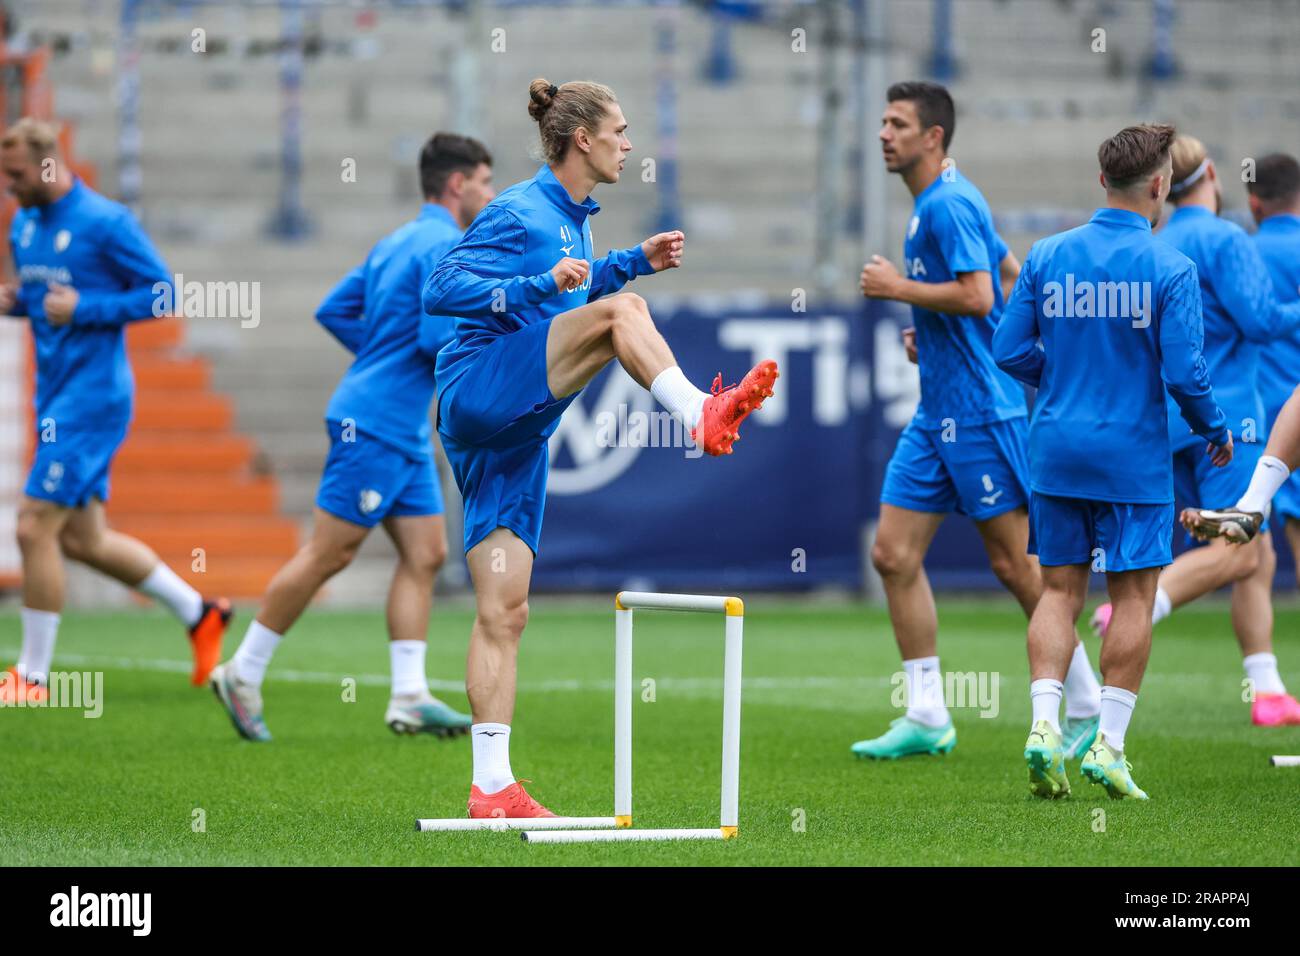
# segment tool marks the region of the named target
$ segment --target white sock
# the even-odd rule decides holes
[[[1064,684],[1066,700],[1066,717],[1073,719],[1086,718],[1098,715],[1100,711],[1100,685],[1094,672],[1091,667],[1084,644],[1080,641],[1076,643]]]
[[[1256,694],[1286,694],[1286,689],[1279,674],[1276,656],[1271,653],[1254,653],[1243,658],[1243,664],[1247,677],[1252,681]]]
[[[191,628],[200,621],[203,611],[203,601],[201,595],[163,563],[159,562],[144,580],[136,586],[137,590],[167,606],[187,628]]]
[[[61,615],[57,612],[44,611],[23,607],[21,611],[22,645],[16,668],[21,678],[43,684],[48,680]]]
[[[1152,614],[1152,624],[1154,625],[1170,615],[1172,612],[1172,605],[1170,597],[1163,588],[1158,587],[1155,596]]]
[[[1101,691],[1101,703],[1099,732],[1113,749],[1121,753],[1124,749],[1125,736],[1135,705],[1137,695],[1125,689],[1105,685]]]
[[[255,619],[249,625],[244,637],[232,660],[236,675],[242,681],[259,687],[263,682],[267,667],[282,636],[266,627]]]
[[[473,761],[473,785],[486,795],[496,793],[516,782],[509,763],[509,748],[510,726],[498,723],[478,723],[471,726]]]
[[[1059,716],[1063,687],[1060,681],[1045,678],[1032,681],[1030,689],[1032,712],[1031,728],[1041,720],[1046,720],[1056,733],[1060,734]]]
[[[1291,473],[1285,463],[1275,456],[1264,455],[1256,464],[1249,487],[1236,505],[1240,511],[1266,514],[1271,500]]]
[[[943,727],[950,719],[943,696],[943,684],[938,655],[902,661],[907,681],[908,701],[906,716],[929,727]]]
[[[688,429],[693,429],[698,425],[704,402],[708,396],[689,382],[679,366],[671,366],[658,374],[651,385],[651,394],[667,410],[680,418]]]
[[[427,692],[428,686],[425,669],[427,642],[418,640],[397,640],[389,642],[391,671],[391,692],[393,696],[408,696]]]

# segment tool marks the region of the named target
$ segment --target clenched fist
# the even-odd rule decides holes
[[[551,271],[558,293],[564,293],[580,286],[585,282],[590,270],[590,264],[584,259],[565,257],[556,264]]]
[[[680,267],[684,248],[684,233],[680,231],[673,231],[658,234],[647,239],[641,245],[642,252],[656,272],[668,269]]]
[[[79,293],[74,288],[49,282],[47,294],[44,298],[44,310],[47,321],[54,326],[65,326],[71,322],[79,300]]]

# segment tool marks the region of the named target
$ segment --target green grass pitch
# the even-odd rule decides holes
[[[1224,604],[1188,608],[1161,625],[1128,743],[1136,779],[1153,797],[1148,805],[1112,803],[1071,764],[1072,799],[1049,804],[1030,798],[1021,753],[1029,715],[1023,619],[1009,602],[940,602],[940,646],[945,670],[997,672],[1000,681],[997,717],[984,719],[975,708],[953,711],[960,740],[952,755],[873,764],[851,758],[849,743],[882,732],[891,716],[891,677],[899,668],[886,614],[875,607],[806,605],[758,598],[746,607],[740,839],[724,843],[527,846],[514,834],[414,833],[416,817],[463,815],[470,771],[469,741],[396,737],[383,725],[388,665],[382,613],[309,612],[281,647],[266,685],[266,718],[276,740],[265,746],[239,741],[210,692],[188,686],[188,649],[175,622],[155,611],[66,615],[55,669],[104,671],[104,712],[97,720],[71,710],[0,709],[5,766],[0,782],[0,857],[6,864],[109,865],[471,865],[475,864],[824,865],[1295,865],[1300,863],[1300,770],[1268,767],[1268,754],[1300,752],[1300,728],[1263,729],[1250,726],[1238,654]],[[560,602],[537,599],[522,654],[511,765],[538,798],[561,814],[612,814],[612,609],[609,602]],[[718,823],[723,625],[717,616],[637,612],[634,810],[639,827],[703,827]],[[461,682],[470,612],[445,605],[435,610],[429,657],[430,676],[449,687]],[[1300,611],[1280,608],[1276,628],[1284,676],[1300,688]],[[18,651],[18,616],[0,613],[0,653],[6,666]],[[250,615],[241,608],[225,651],[229,656]],[[356,680],[356,700],[345,701],[344,677]],[[462,691],[437,691],[464,707]]]

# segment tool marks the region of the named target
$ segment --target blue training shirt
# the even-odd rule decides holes
[[[423,288],[423,306],[427,314],[455,316],[453,340],[437,354],[438,389],[445,390],[458,379],[477,350],[497,337],[546,320],[618,290],[628,282],[654,271],[639,245],[596,259],[589,218],[601,208],[591,197],[577,204],[546,165],[532,178],[505,189],[479,214],[456,247],[441,260]],[[558,295],[550,270],[564,257],[583,258],[592,264],[584,285]],[[549,436],[558,425],[558,416],[542,436]]]
[[[123,327],[128,322],[155,317],[155,303],[171,303],[172,277],[146,234],[126,207],[103,196],[77,179],[67,194],[51,204],[18,210],[12,222],[10,239],[19,288],[13,314],[29,318],[35,344],[36,366],[35,410],[37,427],[51,419],[57,431],[92,432],[120,430],[130,423],[135,385],[127,356]],[[44,301],[50,282],[75,288],[80,296],[70,324],[54,327],[45,318]]]
[[[420,298],[424,280],[463,233],[449,210],[435,203],[425,203],[418,218],[407,223],[376,243],[363,264],[352,270],[328,295],[317,310],[316,319],[356,356],[334,392],[325,413],[325,420],[340,424],[350,419],[358,430],[384,442],[415,458],[426,458],[431,454],[429,412],[435,389],[433,356],[451,337],[451,319],[424,320]]]
[[[1030,425],[1029,451],[1031,491],[1052,496],[1140,504],[1164,504],[1173,502],[1172,463],[1165,408],[1167,389],[1196,433],[1217,445],[1228,440],[1225,419],[1214,398],[1202,353],[1201,297],[1195,264],[1171,246],[1154,240],[1149,222],[1137,213],[1110,208],[1098,210],[1087,224],[1037,241],[1031,249],[993,339],[993,353],[1000,367],[1038,390]]]
[[[1300,215],[1280,214],[1263,219],[1253,239],[1258,252],[1272,280],[1275,295],[1280,303],[1292,303],[1300,299]],[[1281,407],[1300,383],[1300,330],[1274,337],[1259,354],[1258,385],[1270,425]]]
[[[1219,403],[1235,436],[1250,437],[1262,444],[1266,442],[1268,423],[1258,384],[1259,347],[1293,335],[1300,326],[1300,302],[1282,305],[1274,294],[1273,283],[1254,243],[1243,229],[1206,208],[1191,206],[1176,209],[1157,236],[1189,257],[1197,266],[1204,310],[1204,354]],[[1171,402],[1168,406],[1170,437],[1175,452],[1197,443]]]
[[[1000,264],[1009,249],[994,229],[990,209],[980,191],[953,167],[940,176],[916,197],[904,247],[906,275],[916,281],[935,283],[955,281],[960,273],[984,271],[991,273],[995,306],[986,317],[945,315],[912,305],[919,364],[921,399],[913,422],[921,428],[942,429],[947,419],[958,425],[978,425],[1026,415],[1023,390],[993,363],[991,339],[1004,304],[999,276]]]

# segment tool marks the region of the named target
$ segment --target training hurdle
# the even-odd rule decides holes
[[[614,815],[615,829],[557,829],[525,828],[520,838],[529,843],[557,843],[732,839],[738,835],[739,759],[743,633],[743,601],[738,597],[623,591],[615,598],[615,739],[614,743],[615,769]],[[713,828],[689,829],[632,829],[632,775],[633,615],[635,610],[665,610],[724,614],[725,634],[720,826]]]
[[[738,836],[739,769],[744,601],[737,597],[625,591],[615,597],[614,703],[615,707],[614,774],[614,815],[610,817],[502,818],[473,819],[456,818],[416,820],[416,830],[422,832],[519,831],[525,843],[573,843],[686,840],[727,840]],[[632,827],[633,612],[637,610],[664,610],[723,614],[725,626],[720,824],[714,828],[636,829]]]

